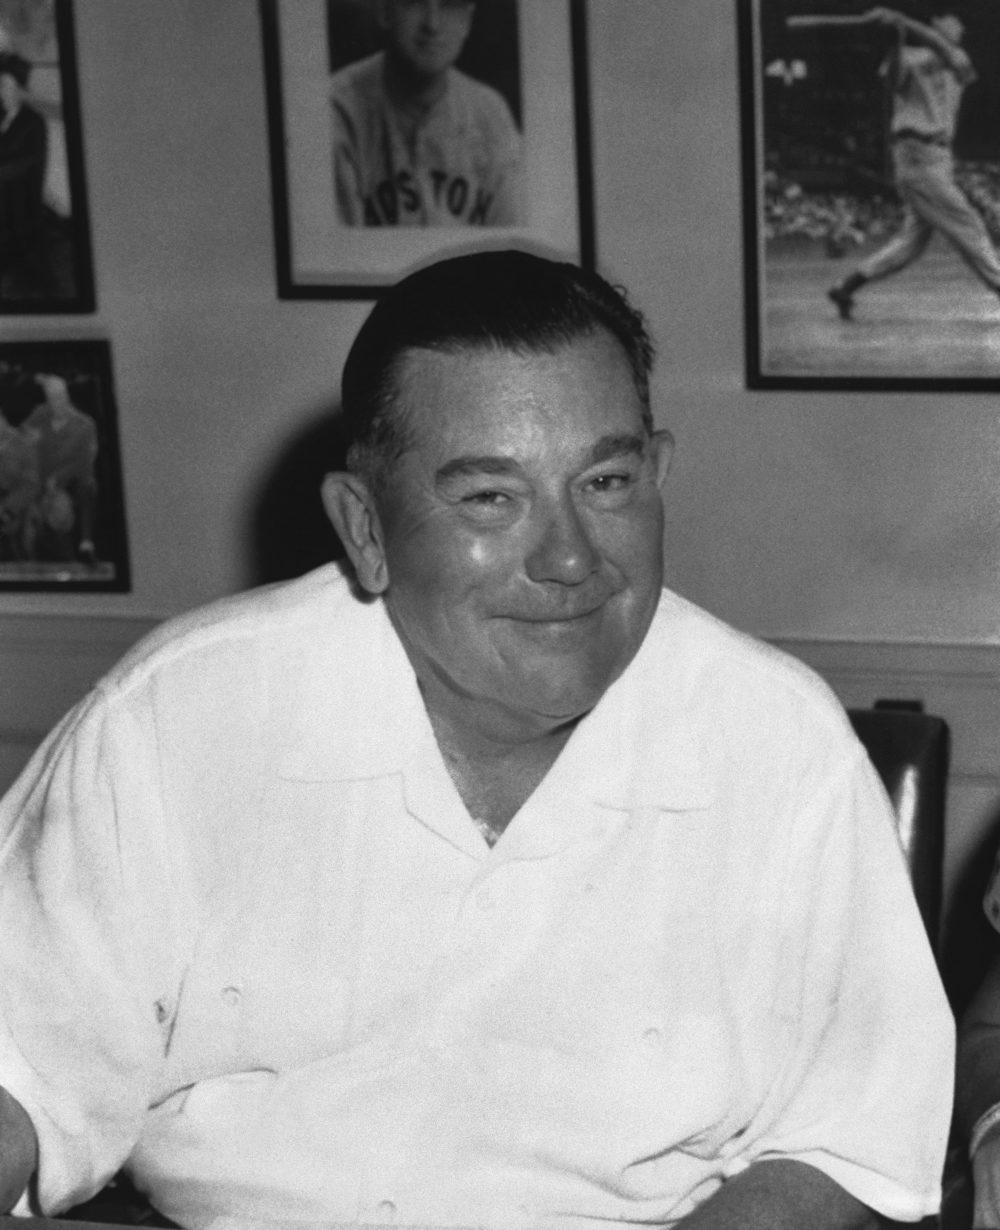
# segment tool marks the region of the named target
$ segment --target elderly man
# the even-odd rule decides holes
[[[841,710],[811,673],[661,589],[664,481],[671,440],[651,424],[650,345],[641,317],[598,276],[528,255],[494,252],[441,262],[407,278],[377,303],[353,346],[342,378],[350,467],[325,479],[324,502],[354,566],[355,588],[332,567],[172,622],[132,653],[59,727],[9,797],[3,817],[0,1083],[10,1091],[2,1140],[9,1204],[28,1185],[28,1203],[53,1211],[87,1195],[124,1165],[157,1208],[187,1227],[224,1227],[279,1220],[573,1229],[604,1223],[835,1229],[868,1225],[871,1210],[913,1221],[935,1209],[951,1100],[952,1025],[905,873],[887,801]]]

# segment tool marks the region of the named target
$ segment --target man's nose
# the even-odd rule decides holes
[[[543,511],[537,538],[526,559],[526,570],[530,579],[536,582],[554,582],[566,585],[576,585],[582,583],[597,569],[600,557],[592,541],[586,525],[571,501],[567,499],[556,506]]]

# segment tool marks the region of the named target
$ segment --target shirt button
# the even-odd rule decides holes
[[[236,1007],[240,1004],[242,997],[242,992],[239,986],[230,985],[223,988],[221,994],[222,998],[226,1004],[232,1007]]]
[[[397,1205],[391,1200],[386,1199],[380,1202],[376,1208],[376,1213],[380,1221],[390,1223],[394,1221],[397,1213]]]
[[[652,1026],[645,1029],[642,1034],[642,1041],[648,1046],[658,1046],[662,1040],[662,1030],[656,1026]]]

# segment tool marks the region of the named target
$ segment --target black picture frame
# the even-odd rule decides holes
[[[518,61],[494,65],[495,87],[504,92],[523,134],[524,225],[511,226],[369,226],[340,224],[335,216],[327,81],[338,60],[330,33],[331,13],[358,0],[259,0],[271,170],[277,293],[280,299],[372,299],[410,270],[447,253],[485,247],[514,246],[554,255],[593,269],[595,254],[587,36],[584,0],[552,0],[541,6],[528,0],[504,0],[492,7],[513,14],[516,41],[508,30],[499,41]],[[342,58],[365,54],[371,47],[344,23]],[[482,64],[489,59],[470,39],[457,67],[472,72],[464,57],[477,54]]]
[[[84,314],[95,310],[95,291],[88,204],[84,170],[83,133],[72,0],[21,0],[17,3],[0,3],[0,25],[6,49],[0,51],[0,66],[11,54],[29,70],[21,111],[0,134],[0,315]]]
[[[873,6],[860,0],[735,0],[739,52],[744,268],[745,378],[749,389],[997,392],[1000,388],[1000,298],[975,277],[944,238],[936,232],[924,254],[901,272],[869,282],[856,292],[846,320],[828,292],[898,231],[904,205],[894,187],[891,127],[891,79],[885,71],[896,30],[857,20]],[[1000,10],[993,0],[968,0],[964,46],[979,76],[965,91],[954,143],[955,177],[986,222],[995,246],[1000,249],[1000,78],[988,49],[1000,45]],[[915,12],[907,0],[896,0],[899,11]]]
[[[127,592],[131,584],[110,342],[103,340],[0,342],[0,591]]]

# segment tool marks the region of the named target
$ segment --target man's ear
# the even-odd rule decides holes
[[[653,432],[651,437],[653,452],[653,456],[658,486],[662,488],[670,468],[675,445],[674,437],[667,429],[660,429]]]
[[[356,573],[360,585],[369,593],[377,595],[386,591],[389,580],[381,526],[373,496],[366,482],[354,474],[344,471],[337,471],[326,474],[321,485],[321,495],[325,511],[346,551]]]

